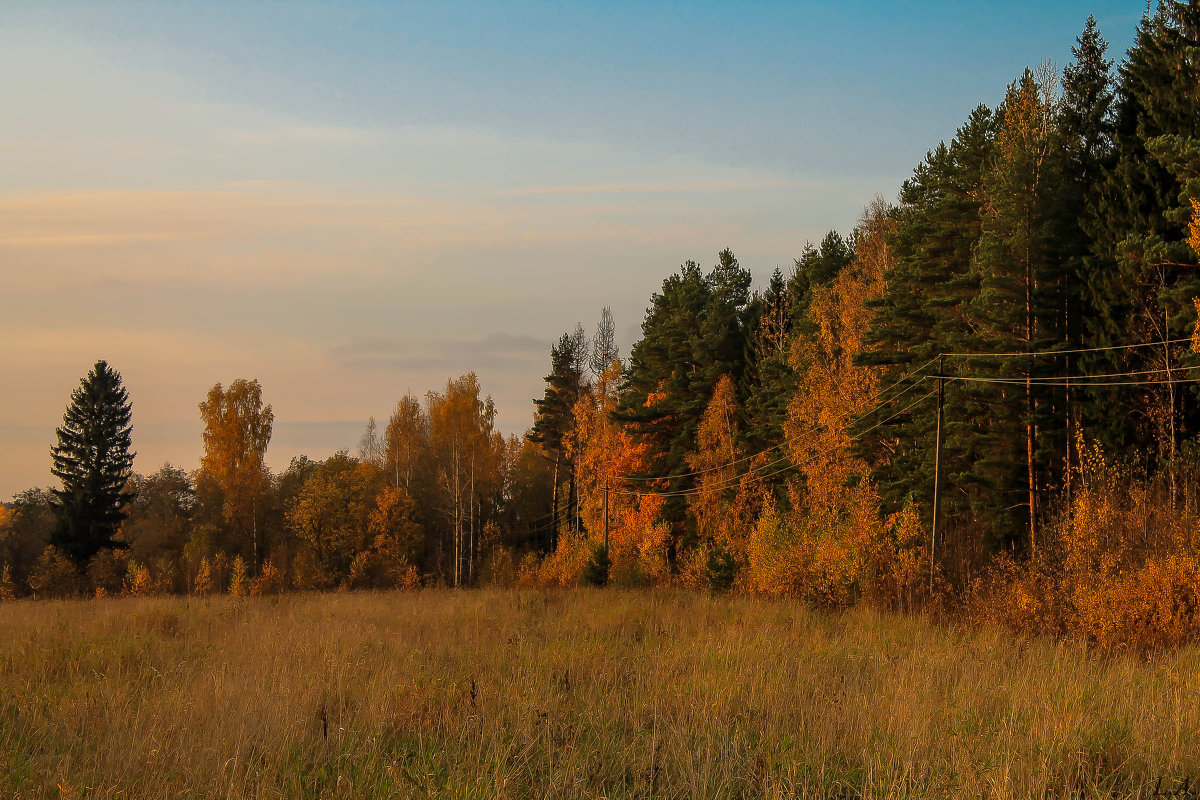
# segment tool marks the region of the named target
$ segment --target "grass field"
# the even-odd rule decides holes
[[[1152,796],[1200,773],[1200,651],[1191,649],[1151,656],[1098,656],[1070,643],[1013,640],[993,630],[958,631],[864,610],[826,617],[795,604],[666,592],[580,591],[557,593],[488,591],[313,595],[244,599],[130,599],[0,603],[0,797],[479,797],[1041,797]]]

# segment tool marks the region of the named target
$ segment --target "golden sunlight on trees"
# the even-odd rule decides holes
[[[1192,208],[1192,217],[1189,226],[1189,245],[1196,254],[1200,257],[1200,198],[1193,197],[1190,201]]]
[[[739,409],[734,381],[728,374],[718,379],[708,406],[701,418],[697,434],[697,451],[688,456],[687,464],[696,474],[695,493],[689,497],[689,511],[695,520],[699,543],[688,562],[696,583],[702,582],[715,589],[728,590],[746,560],[748,532],[761,505],[761,487],[751,473],[744,474],[747,466],[739,443]],[[761,457],[752,466],[765,467],[767,462]]]
[[[403,488],[411,494],[415,491],[414,481],[420,477],[422,464],[428,453],[430,430],[429,418],[418,399],[408,394],[398,402],[386,428],[384,447],[384,468],[391,486]]]
[[[247,553],[255,567],[264,558],[262,517],[264,512],[264,497],[271,481],[264,460],[271,434],[274,416],[270,405],[263,406],[260,386],[257,380],[236,379],[225,390],[220,383],[215,384],[198,408],[205,426],[203,435],[204,449],[197,481],[197,492],[211,504],[219,505],[225,530],[224,542],[230,552]]]
[[[886,240],[894,225],[881,200],[868,208],[857,230],[854,260],[828,285],[815,288],[810,306],[811,332],[795,337],[790,358],[800,388],[790,403],[784,428],[789,455],[802,474],[790,482],[792,512],[783,515],[769,500],[752,536],[749,561],[752,587],[769,594],[798,594],[824,606],[843,606],[877,587],[887,574],[892,594],[908,595],[918,578],[920,560],[913,523],[902,516],[887,522],[881,521],[880,502],[866,463],[854,454],[852,421],[875,405],[878,385],[874,369],[856,363],[866,346],[866,332],[873,313],[869,303],[883,294],[890,257]],[[858,426],[869,425],[873,417],[867,416]]]
[[[451,567],[444,572],[453,586],[472,583],[479,558],[485,521],[482,499],[499,491],[498,470],[505,452],[503,437],[492,429],[496,410],[490,397],[481,398],[479,381],[473,372],[448,382],[444,393],[430,393],[428,402],[430,427],[430,460],[434,466],[436,502],[448,535],[438,542],[438,561]]]
[[[296,500],[287,511],[287,521],[302,545],[294,563],[295,581],[299,588],[326,589],[335,587],[347,580],[357,555],[369,549],[369,523],[382,482],[380,470],[373,464],[352,458],[343,451],[326,459],[304,483]]]
[[[605,528],[605,489],[608,488],[609,556],[613,578],[618,582],[662,581],[668,576],[666,552],[670,531],[659,518],[663,500],[652,494],[636,495],[623,477],[646,469],[646,445],[636,443],[630,433],[611,417],[617,403],[617,386],[621,373],[620,361],[613,359],[592,388],[584,388],[574,408],[574,424],[565,439],[566,456],[575,466],[578,476],[579,510],[583,532],[569,537],[561,537],[551,563],[554,583],[567,584],[578,582],[583,566],[595,548],[603,545]]]

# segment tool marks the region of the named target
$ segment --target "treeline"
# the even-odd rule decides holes
[[[103,412],[72,427],[72,419],[98,407],[130,408],[118,375],[102,361],[82,382],[59,436],[55,473],[64,481],[64,490],[26,490],[0,511],[0,591],[5,595],[65,596],[120,593],[265,593],[287,589],[386,588],[437,584],[453,586],[478,584],[486,557],[499,545],[527,549],[549,525],[534,526],[553,493],[538,446],[493,430],[495,410],[473,373],[448,382],[444,390],[400,399],[382,431],[371,419],[355,457],[344,450],[320,462],[299,455],[282,473],[272,474],[264,462],[274,418],[257,381],[235,380],[227,388],[217,383],[199,407],[204,424],[204,454],[199,468],[190,474],[169,464],[150,476],[130,474],[129,436],[103,435]],[[59,465],[73,438],[105,441],[115,457],[108,494],[95,487],[103,470]],[[81,447],[81,463],[93,459],[94,445]],[[108,401],[95,385],[106,385]]]
[[[1096,641],[1185,639],[1197,632],[1196,447],[1200,410],[1196,388],[1200,165],[1200,2],[1164,2],[1141,20],[1134,45],[1116,71],[1094,19],[1089,19],[1061,76],[1045,65],[1016,77],[998,108],[976,107],[950,141],[932,148],[903,186],[895,207],[876,200],[849,234],[831,232],[758,290],[729,249],[708,269],[687,261],[654,295],[628,360],[620,359],[607,310],[592,337],[579,325],[553,346],[545,389],[526,437],[505,439],[493,430],[494,409],[471,374],[424,398],[402,398],[382,432],[371,420],[356,458],[344,452],[319,463],[300,457],[280,476],[261,467],[265,439],[240,456],[222,441],[254,440],[252,411],[268,416],[254,383],[217,387],[204,405],[206,458],[193,476],[171,468],[131,483],[119,535],[89,556],[125,561],[125,588],[145,569],[153,586],[196,592],[198,574],[213,591],[238,586],[321,588],[481,582],[683,584],[713,589],[799,596],[828,607],[866,600],[899,607],[963,608],[1028,630],[1086,630]],[[0,543],[11,592],[37,591],[60,549],[44,550],[63,502],[35,490],[15,498]],[[60,565],[92,571],[76,551]],[[221,413],[238,419],[222,434]]]

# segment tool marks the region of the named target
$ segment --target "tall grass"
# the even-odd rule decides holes
[[[1190,648],[1150,656],[1100,655],[1072,642],[1014,638],[998,629],[955,630],[859,608],[836,616],[815,614],[798,604],[660,591],[481,592],[295,595],[272,598],[129,598],[94,601],[23,601],[0,604],[0,797],[480,797],[1024,797],[1136,796],[1200,772],[1200,697],[1196,690],[1200,651]]]

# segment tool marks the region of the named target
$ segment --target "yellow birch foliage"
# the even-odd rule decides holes
[[[125,583],[125,589],[128,594],[135,597],[143,597],[155,594],[155,583],[148,567],[130,558],[128,562]]]
[[[203,437],[204,450],[197,482],[202,494],[210,486],[220,491],[224,519],[233,545],[244,548],[257,556],[263,537],[262,523],[264,495],[269,485],[269,475],[264,460],[273,425],[273,412],[270,405],[263,406],[260,386],[257,380],[237,379],[226,389],[219,383],[215,384],[198,408],[205,426]]]
[[[213,593],[215,587],[211,564],[207,557],[202,557],[197,572],[193,585],[193,593],[199,596],[206,596]]]
[[[16,586],[11,573],[11,566],[6,562],[0,570],[0,601],[10,601],[16,599]]]
[[[1193,212],[1189,227],[1189,237],[1188,241],[1189,245],[1196,254],[1200,256],[1200,198],[1190,198]]]
[[[1081,444],[1074,491],[1063,515],[1048,530],[1037,558],[1020,564],[1005,555],[995,560],[987,576],[974,585],[971,614],[1024,633],[1072,634],[1104,649],[1152,649],[1200,641],[1200,521],[1192,503],[1172,503],[1157,481],[1134,478],[1110,462],[1098,447]]]
[[[260,596],[281,594],[285,588],[283,576],[281,572],[269,558],[263,565],[260,575],[250,583],[249,596]]]
[[[229,595],[235,597],[243,597],[248,594],[249,586],[249,580],[245,561],[240,556],[236,556],[232,562],[229,589]]]
[[[881,518],[878,495],[869,478],[869,466],[853,455],[849,422],[876,404],[877,378],[873,369],[854,363],[867,346],[865,336],[874,313],[867,303],[883,294],[890,255],[885,239],[894,227],[881,200],[868,207],[857,230],[855,259],[829,285],[816,288],[807,314],[816,332],[796,337],[789,356],[800,388],[790,403],[784,429],[791,459],[803,473],[803,479],[789,483],[794,511],[786,521],[768,507],[755,527],[750,548],[748,585],[766,594],[797,594],[823,606],[843,606],[866,594],[888,602],[909,602],[919,576],[920,528],[911,512],[886,521]]]
[[[670,531],[658,520],[664,498],[651,495],[638,496],[633,492],[651,487],[626,481],[623,476],[645,470],[647,447],[634,441],[610,416],[618,401],[616,388],[620,375],[620,362],[615,359],[590,391],[584,392],[574,410],[576,425],[565,441],[568,456],[575,460],[580,513],[585,534],[578,537],[560,536],[558,550],[544,565],[547,582],[572,585],[577,582],[594,548],[603,543],[605,526],[604,507],[605,486],[609,486],[609,555],[612,563],[611,574],[615,582],[664,583],[668,577],[667,549]]]
[[[696,493],[689,498],[689,509],[695,519],[702,546],[711,546],[730,554],[740,566],[745,563],[749,536],[755,513],[761,505],[761,484],[748,469],[751,465],[742,461],[743,455],[737,443],[738,434],[736,390],[732,377],[725,375],[716,382],[712,398],[701,419],[697,434],[697,451],[688,457],[689,468],[696,473]],[[776,452],[762,458],[754,465],[758,470],[767,469],[771,455],[777,459],[781,454]]]

